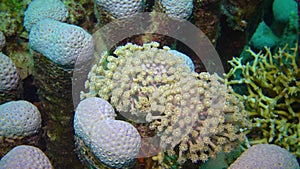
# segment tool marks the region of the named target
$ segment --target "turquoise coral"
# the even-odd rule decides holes
[[[77,26],[61,22],[51,19],[43,19],[34,25],[31,30],[29,36],[29,43],[31,48],[36,51],[42,54],[49,59],[55,63],[61,66],[66,67],[74,67],[77,57],[81,57],[82,60],[87,59],[92,56],[94,48],[93,43],[92,36],[82,28]]]
[[[64,4],[59,0],[35,0],[31,2],[25,12],[24,17],[24,26],[28,32],[29,31],[30,31],[33,25],[37,23],[39,21],[48,18],[53,19],[59,21],[64,21],[67,19],[68,15],[68,11]]]
[[[242,93],[236,90],[235,95],[245,102],[245,105],[250,118],[253,122],[253,130],[249,134],[249,139],[251,144],[270,143],[276,144],[288,150],[296,156],[300,157],[300,147],[299,143],[300,135],[300,113],[299,109],[300,97],[300,84],[299,80],[300,74],[300,70],[297,64],[298,46],[288,49],[288,45],[276,52],[271,52],[270,48],[265,48],[265,53],[262,52],[256,53],[249,49],[247,50],[253,58],[253,62],[245,64],[241,62],[242,58],[235,58],[229,62],[233,68],[225,75],[226,79],[226,84],[231,86],[236,89],[242,87],[245,89]]]

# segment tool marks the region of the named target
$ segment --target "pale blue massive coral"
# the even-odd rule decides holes
[[[1,52],[0,53],[0,93],[4,93],[17,88],[19,84],[20,81],[20,77],[18,73],[17,69],[15,65],[10,58]]]
[[[21,145],[14,148],[5,155],[0,161],[0,168],[3,169],[53,169],[53,168],[47,156],[38,148],[32,146],[22,145]]]
[[[92,37],[90,34],[80,27],[50,19],[44,19],[33,26],[30,32],[29,37],[29,43],[31,48],[45,56],[55,63],[62,66],[70,67],[74,66],[75,62],[78,57],[87,58],[91,56],[94,51],[94,47]]]
[[[13,101],[5,103],[1,105],[0,106],[0,137],[9,138],[21,138],[27,136],[29,136],[35,134],[40,130],[41,126],[41,115],[39,111],[34,105],[27,101],[23,100],[18,100],[20,101]]]
[[[103,163],[111,167],[118,168],[123,168],[131,165],[137,156],[141,145],[141,138],[137,130],[134,126],[127,122],[118,120],[114,120],[116,115],[112,106],[105,100],[98,97],[91,97],[81,101],[76,109],[74,119],[74,123],[75,135],[84,142],[84,143],[97,158]],[[80,147],[83,145],[77,145]]]
[[[144,0],[113,0],[115,1],[109,0],[95,0],[95,5],[100,7],[100,8],[104,10],[114,17],[116,18],[127,17],[142,11],[143,5]]]
[[[164,11],[168,16],[177,18],[182,19],[187,19],[191,16],[193,9],[193,0],[159,0]]]
[[[37,23],[39,21],[44,19],[49,18],[60,21],[64,21],[67,19],[68,15],[68,11],[64,4],[59,0],[35,0],[31,2],[25,12],[24,17],[24,25],[27,31],[30,31],[33,25]]]

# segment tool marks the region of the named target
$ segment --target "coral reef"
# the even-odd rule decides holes
[[[27,31],[30,31],[33,25],[35,25],[37,22],[47,18],[50,18],[54,20],[65,22],[68,16],[68,11],[64,4],[59,0],[35,0],[31,2],[25,12],[24,16],[24,20],[23,24]],[[45,3],[47,4],[49,5],[45,5]]]
[[[276,45],[277,45],[279,39],[278,38],[272,31],[268,25],[263,21],[257,26],[256,30],[252,36],[249,42],[249,45],[254,48],[259,50],[263,50],[265,46],[268,47],[273,47]]]
[[[162,12],[166,13],[169,17],[172,17],[180,19],[189,19],[193,11],[193,0],[172,0],[157,0],[159,1],[155,1],[155,11]]]
[[[300,167],[295,157],[286,150],[276,145],[263,144],[260,144],[252,146],[248,149],[231,165],[230,165],[229,169],[239,169],[243,168],[244,169],[263,168],[284,169],[300,169]]]
[[[162,166],[167,165],[162,163],[165,155],[169,156],[178,155],[176,161],[181,164],[188,159],[195,163],[199,161],[206,161],[209,157],[214,158],[223,148],[225,152],[230,152],[238,143],[243,141],[245,137],[242,130],[250,126],[244,110],[243,104],[232,95],[225,85],[220,82],[218,76],[205,73],[198,74],[191,72],[190,68],[185,63],[183,58],[175,56],[166,45],[161,50],[158,43],[153,42],[142,46],[130,44],[118,47],[114,52],[117,57],[103,53],[98,64],[94,65],[88,75],[88,79],[85,84],[89,91],[81,94],[82,99],[89,97],[98,96],[110,102],[120,114],[132,120],[136,123],[145,122],[149,124],[149,128],[155,130],[160,137],[160,145],[166,152],[161,154],[156,158]]]
[[[38,148],[31,146],[25,145],[21,145],[14,148],[10,151],[0,160],[0,164],[1,168],[5,168],[22,169],[28,168],[41,169],[53,169],[53,168],[49,160],[45,154]]]
[[[36,85],[38,88],[38,92],[40,100],[40,110],[43,116],[43,120],[47,122],[43,128],[43,138],[45,139],[45,143],[46,148],[45,153],[50,159],[52,163],[53,167],[60,169],[69,168],[77,169],[81,169],[82,167],[74,151],[75,147],[74,142],[74,132],[72,124],[73,116],[74,112],[74,106],[72,102],[72,83],[73,69],[65,69],[59,66],[51,61],[41,54],[36,52],[32,51],[34,60],[34,70],[33,74],[35,78]]]
[[[36,79],[41,106],[41,110],[47,122],[44,128],[44,135],[46,147],[46,152],[53,164],[54,168],[81,168],[81,165],[74,151],[73,128],[72,124],[74,107],[72,101],[72,94],[71,90],[72,86],[72,79],[73,68],[77,59],[80,57],[82,60],[89,59],[93,53],[93,43],[92,36],[83,29],[77,26],[50,19],[46,17],[32,26],[29,36],[29,43],[32,50],[35,68],[33,73]],[[61,103],[65,103],[63,107],[60,107]],[[38,12],[36,11],[32,13],[38,14]]]
[[[219,0],[194,0],[194,5],[192,21],[194,25],[201,29],[205,35],[209,38],[211,42],[215,45],[220,32],[220,28],[221,8],[221,1]]]
[[[299,96],[300,90],[300,84],[299,80],[300,74],[299,68],[297,64],[298,46],[289,49],[287,45],[284,48],[280,49],[276,52],[271,52],[270,48],[265,48],[265,53],[262,52],[256,53],[249,49],[247,50],[253,58],[253,61],[246,64],[241,63],[242,58],[235,58],[229,62],[232,66],[232,68],[225,76],[226,80],[226,84],[232,86],[235,90],[235,95],[245,102],[246,109],[253,124],[253,129],[249,134],[250,144],[265,144],[269,143],[278,145],[286,149],[296,156],[300,156],[299,134],[300,130],[299,125],[300,118],[299,107],[300,100]]]
[[[67,23],[79,26],[86,30],[90,33],[94,32],[95,27],[96,23],[96,20],[94,12],[94,0],[62,0],[69,12],[69,16],[66,21]]]
[[[264,16],[262,20],[256,29],[249,42],[244,48],[240,56],[242,59],[242,64],[253,60],[249,52],[246,52],[250,46],[253,50],[264,50],[264,46],[269,47],[273,50],[278,50],[288,44],[288,46],[293,46],[298,40],[298,24],[299,26],[298,19],[299,17],[297,13],[297,3],[293,0],[281,1],[283,0],[276,0],[268,6],[272,9],[271,13],[272,17]]]
[[[24,13],[27,6],[32,0],[21,0],[23,1],[15,0],[2,0],[0,4],[0,21],[1,19],[0,27],[0,31],[2,31],[6,37],[11,37],[16,36],[16,37],[20,35],[24,32],[23,21]]]
[[[30,32],[29,37],[29,43],[31,48],[45,56],[55,63],[62,66],[67,67],[73,67],[78,57],[86,58],[90,57],[93,53],[93,43],[92,36],[80,27],[76,26],[50,19],[44,19],[33,26]]]
[[[7,43],[6,47],[5,48],[6,55],[9,56],[14,63],[22,80],[33,73],[34,66],[33,55],[31,52],[29,52],[30,47],[28,42],[26,42],[23,40],[19,40],[20,43],[11,42]]]
[[[263,7],[263,0],[254,1],[234,0],[225,0],[222,4],[222,12],[226,17],[227,24],[234,30],[243,31],[247,30],[247,28],[249,28],[248,22],[250,22],[250,21],[255,24],[262,14],[261,12]]]

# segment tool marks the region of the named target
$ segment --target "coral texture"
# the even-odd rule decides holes
[[[95,124],[90,135],[91,142],[90,146],[89,146],[91,150],[100,161],[111,167],[118,168],[123,168],[127,166],[130,166],[137,156],[141,145],[141,138],[136,128],[129,123],[124,121],[108,119]]]
[[[240,168],[247,169],[262,168],[283,169],[300,169],[300,167],[295,157],[286,150],[276,145],[263,144],[259,144],[251,147],[244,152],[229,168],[230,169],[242,169]]]
[[[113,119],[116,115],[112,106],[106,100],[96,97],[92,97],[84,99],[80,102],[76,110],[74,119],[74,123],[75,135],[81,140],[78,140],[77,146],[87,152],[91,151],[97,159],[98,159],[103,163],[111,167],[115,167],[120,168],[125,167],[131,165],[137,156],[140,148],[141,142],[141,138],[137,130],[130,123]],[[82,140],[84,144],[79,144]],[[85,159],[89,159],[89,157],[84,157]],[[92,159],[93,162],[96,159]]]
[[[5,155],[0,161],[0,168],[6,169],[10,168],[17,169],[27,169],[31,168],[38,169],[53,169],[53,168],[47,156],[38,148],[31,146],[23,145],[21,145],[14,148]]]
[[[256,53],[249,49],[248,50],[253,58],[253,62],[243,65],[241,61],[243,58],[235,58],[229,62],[232,66],[232,69],[226,74],[226,84],[232,86],[235,90],[235,95],[245,102],[246,109],[253,124],[253,129],[249,136],[251,144],[265,144],[269,143],[276,144],[288,150],[293,154],[299,157],[300,155],[299,135],[300,131],[299,125],[300,117],[299,107],[300,99],[300,84],[299,80],[300,74],[299,68],[297,64],[297,47],[288,49],[287,45],[274,54],[269,48],[265,48],[265,52]]]
[[[160,5],[162,8],[162,9],[168,16],[177,18],[182,19],[188,19],[191,15],[193,11],[193,0],[161,0],[157,3],[160,3]]]
[[[0,121],[1,127],[0,132],[0,136],[6,138],[20,138],[31,135],[35,134],[40,130],[41,126],[41,115],[39,111],[34,105],[27,101],[21,100],[17,101],[13,101],[5,103],[1,105],[0,106]]]
[[[17,89],[20,82],[20,77],[17,71],[17,69],[15,65],[9,57],[0,52],[0,89],[0,93],[6,93],[10,91],[11,90]]]
[[[133,119],[136,123],[141,122],[147,122],[152,130],[155,130],[160,137],[161,141],[161,148],[165,150],[170,156],[177,154],[177,162],[182,163],[189,159],[194,162],[205,161],[210,157],[214,158],[223,148],[225,152],[230,152],[237,143],[244,140],[244,135],[241,129],[245,128],[250,126],[246,118],[246,113],[244,110],[243,104],[232,95],[225,85],[220,82],[218,75],[211,75],[204,73],[199,74],[192,72],[182,57],[177,57],[171,52],[169,47],[165,46],[160,49],[158,43],[154,42],[140,46],[128,43],[127,45],[118,47],[114,52],[117,57],[103,53],[98,64],[94,65],[89,73],[85,86],[90,91],[87,93],[81,92],[81,98],[97,96],[109,100],[115,109],[127,118]],[[162,157],[158,162],[163,163]]]
[[[170,50],[169,52],[173,53],[174,55],[174,56],[178,57],[182,57],[183,58],[186,65],[188,65],[188,66],[192,72],[196,69],[195,68],[193,61],[190,59],[192,58],[190,58],[186,55],[185,54],[180,52],[176,50]]]
[[[84,30],[77,26],[64,23],[55,20],[49,19],[44,19],[33,26],[29,35],[29,39],[30,47],[48,58],[55,63],[62,66],[67,67],[73,67],[78,57],[86,58],[90,57],[93,53],[93,43],[92,36]]]
[[[76,112],[74,118],[74,124],[75,134],[79,137],[85,140],[85,138],[88,139],[88,138],[87,134],[91,132],[94,125],[100,121],[103,120],[110,119],[114,119],[116,115],[112,106],[106,100],[96,97],[91,97],[81,101],[76,109]]]
[[[131,15],[133,15],[143,10],[143,0],[117,0],[113,1],[109,0],[95,0],[95,4],[102,9],[107,12],[115,18],[127,17]]]
[[[6,41],[6,39],[4,33],[0,31],[0,52],[2,50],[5,45]]]
[[[68,11],[64,4],[59,0],[33,0],[29,5],[24,14],[24,26],[28,32],[29,31],[30,31],[33,26],[34,25],[39,21],[44,20],[42,19],[50,18],[59,21],[64,21],[67,19],[68,15]]]

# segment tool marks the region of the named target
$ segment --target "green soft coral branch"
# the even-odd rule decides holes
[[[245,102],[248,115],[253,122],[253,129],[247,133],[251,144],[268,143],[276,144],[291,151],[296,156],[300,157],[300,107],[296,105],[300,105],[300,72],[297,63],[297,44],[296,47],[288,49],[288,46],[278,50],[278,52],[273,54],[270,48],[265,48],[264,52],[255,53],[250,48],[247,50],[254,59],[252,62],[245,65],[242,64],[242,58],[234,58],[228,63],[233,67],[228,73],[224,75],[226,84],[234,88],[242,87],[244,89],[243,93],[233,92],[237,97]]]

